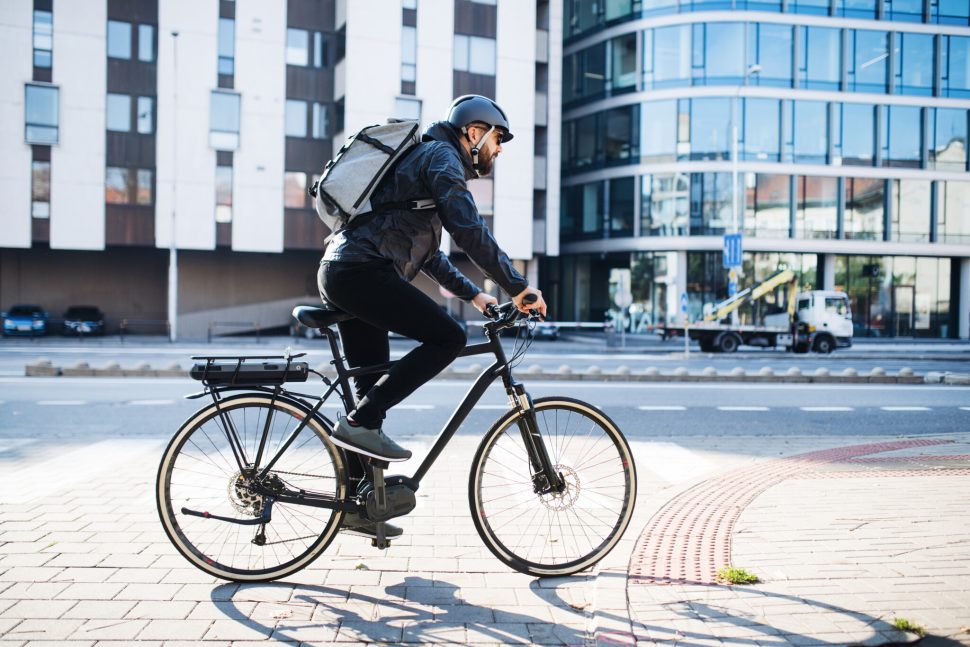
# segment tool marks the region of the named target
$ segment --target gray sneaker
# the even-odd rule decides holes
[[[357,512],[348,512],[344,514],[341,531],[373,538],[377,537],[376,527],[376,523],[359,515]],[[395,538],[403,535],[403,529],[389,523],[385,522],[385,538]]]
[[[334,444],[354,452],[388,462],[403,461],[409,459],[412,455],[410,451],[402,447],[389,438],[379,429],[374,429],[361,426],[354,427],[347,422],[346,418],[340,418],[330,438]]]

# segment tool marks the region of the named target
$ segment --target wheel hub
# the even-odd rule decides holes
[[[562,492],[558,493],[552,493],[540,495],[540,500],[547,509],[554,511],[562,511],[571,508],[579,498],[581,488],[579,476],[571,467],[557,464],[554,468],[560,475],[563,480],[565,486]]]
[[[256,517],[261,516],[263,505],[263,497],[251,491],[251,480],[241,472],[237,471],[229,480],[228,489],[228,497],[231,505],[239,514],[249,514]]]

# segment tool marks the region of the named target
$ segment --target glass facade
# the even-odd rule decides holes
[[[632,277],[635,303],[628,313],[631,331],[678,314],[678,299],[686,273],[692,313],[727,291],[720,251],[694,252],[694,248],[720,249],[719,236],[737,230],[764,248],[823,250],[810,254],[770,253],[746,255],[742,286],[785,264],[797,269],[802,287],[832,285],[831,257],[843,258],[849,278],[859,257],[844,254],[847,249],[918,249],[913,256],[872,256],[891,273],[884,324],[872,324],[867,305],[860,310],[861,334],[955,336],[957,316],[949,310],[951,267],[926,265],[955,255],[935,244],[970,244],[970,171],[967,144],[970,128],[970,29],[936,33],[915,23],[970,26],[970,4],[963,0],[566,0],[565,5],[562,158],[562,263],[573,268],[578,294],[565,309],[598,319],[611,305],[607,283],[627,271]],[[737,187],[732,182],[734,132],[737,136]],[[811,18],[778,18],[750,11],[802,14]],[[605,241],[602,254],[586,256],[597,238]],[[842,287],[864,301],[854,278]],[[928,284],[946,298],[927,301]],[[676,16],[701,11],[720,12],[709,16]],[[685,244],[681,236],[704,238]],[[626,30],[618,25],[641,19]]]

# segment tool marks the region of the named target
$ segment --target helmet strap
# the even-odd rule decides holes
[[[479,152],[482,147],[482,143],[487,144],[490,135],[495,129],[494,125],[476,142],[472,142],[472,141],[468,134],[467,126],[462,126],[462,131],[471,144],[470,152],[472,157],[473,167],[475,169],[476,173],[480,175],[479,162]]]

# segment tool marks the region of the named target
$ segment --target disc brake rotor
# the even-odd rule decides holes
[[[250,491],[249,484],[249,479],[244,476],[241,472],[237,471],[230,479],[228,485],[228,498],[231,505],[239,514],[247,514],[257,517],[262,513],[263,503],[263,497]]]
[[[562,465],[556,465],[554,468],[561,476],[565,484],[565,489],[560,493],[553,493],[540,495],[540,500],[547,509],[554,511],[562,511],[571,508],[579,498],[581,488],[578,474],[572,468]]]

